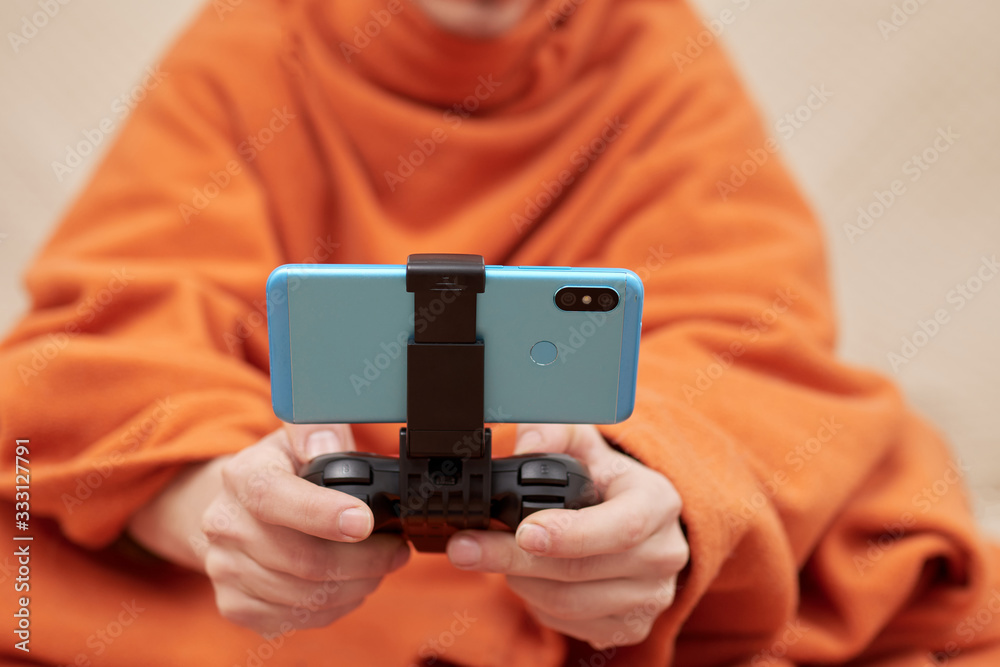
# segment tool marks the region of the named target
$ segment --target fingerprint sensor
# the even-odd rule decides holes
[[[548,341],[540,341],[533,345],[530,351],[530,357],[536,364],[544,366],[552,363],[556,360],[558,351],[556,345]]]

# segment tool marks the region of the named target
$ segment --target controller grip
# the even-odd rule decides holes
[[[367,453],[337,453],[318,457],[310,461],[299,470],[299,476],[318,485],[337,490],[360,499],[372,510],[374,518],[373,532],[402,532],[399,503],[399,458]]]
[[[579,509],[596,504],[600,501],[600,497],[583,464],[567,454],[525,454],[493,460],[491,517],[499,521],[513,531],[524,518],[535,512],[545,509]]]
[[[599,503],[600,498],[582,463],[566,454],[527,454],[492,460],[490,517],[513,531],[526,516],[544,509],[579,509]],[[399,458],[365,453],[338,453],[318,457],[304,465],[299,472],[300,476],[313,483],[349,494],[365,502],[372,510],[374,517],[374,532],[405,532],[400,512],[399,473]],[[440,485],[441,491],[454,493],[454,486]]]

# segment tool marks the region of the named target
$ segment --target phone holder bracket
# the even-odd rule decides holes
[[[407,426],[400,430],[400,460],[399,467],[400,517],[404,531],[419,551],[444,552],[448,537],[459,530],[489,528],[492,492],[491,431],[484,426],[484,341],[476,339],[477,294],[485,292],[485,269],[483,256],[458,254],[415,254],[408,257],[406,272],[406,291],[414,293],[414,336],[407,346]]]

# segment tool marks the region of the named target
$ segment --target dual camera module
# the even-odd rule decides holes
[[[567,286],[558,290],[555,295],[555,303],[560,310],[575,312],[586,312],[590,311],[605,312],[613,310],[619,304],[619,295],[615,289],[603,287],[571,287]]]

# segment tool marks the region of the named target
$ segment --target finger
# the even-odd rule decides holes
[[[519,426],[519,449],[546,452],[563,452],[576,457],[586,466],[596,486],[606,499],[602,504],[577,510],[548,510],[532,514],[519,525],[516,533],[518,546],[532,553],[554,557],[577,558],[606,553],[618,553],[635,547],[668,522],[680,516],[681,502],[675,488],[663,475],[612,449],[593,425],[526,424]]]
[[[515,534],[518,546],[534,554],[560,558],[578,558],[609,553],[620,553],[637,547],[670,522],[677,520],[681,507],[679,495],[666,478],[651,470],[643,467],[633,469],[619,479],[626,482],[613,492],[608,490],[605,501],[597,505],[576,510],[553,509],[536,512],[520,523]]]
[[[570,455],[579,460],[586,468],[595,486],[602,496],[619,491],[627,485],[620,479],[631,470],[644,468],[641,463],[613,449],[593,425],[563,424],[519,424],[515,453],[561,453]]]
[[[356,451],[356,447],[350,425],[346,424],[295,424],[285,423],[283,427],[289,440],[297,468],[317,457],[322,455],[341,452]]]
[[[366,538],[371,532],[374,520],[370,509],[356,497],[316,485],[297,476],[294,472],[287,436],[281,431],[242,451],[223,465],[222,474],[225,487],[253,517],[270,524],[285,526],[325,539],[343,542],[355,542]]]
[[[217,536],[213,541],[220,546],[232,545],[266,568],[285,573],[309,581],[346,580],[378,578],[398,569],[408,561],[410,553],[409,547],[399,535],[377,534],[360,543],[348,544],[321,539],[286,527],[250,522],[223,536]]]
[[[206,555],[205,568],[206,574],[217,584],[226,584],[242,590],[249,596],[267,602],[283,606],[316,610],[332,609],[362,600],[376,589],[380,582],[381,578],[347,580],[307,581],[286,573],[265,568],[245,554],[233,549],[215,548]]]
[[[249,628],[261,634],[280,632],[282,626],[290,622],[301,629],[325,627],[360,606],[364,602],[359,600],[338,608],[323,610],[294,610],[289,607],[268,602],[246,595],[242,590],[228,585],[216,586],[216,603],[221,615],[228,620],[241,626]]]
[[[398,535],[375,535],[359,544],[346,544],[321,540],[300,534],[288,536],[283,544],[267,547],[258,542],[247,546],[248,554],[263,565],[310,581],[339,580],[357,580],[381,577],[402,567],[410,557],[409,547]]]
[[[640,620],[628,621],[619,617],[610,617],[601,619],[577,621],[558,619],[528,605],[529,612],[539,623],[560,633],[588,643],[595,649],[602,650],[610,647],[635,645],[645,640],[651,631],[652,623]]]
[[[522,423],[517,425],[514,454],[535,453],[564,453],[573,455],[570,450],[581,447],[581,443],[573,441],[578,437],[576,425],[570,424],[538,424]]]
[[[586,466],[595,486],[607,500],[601,504],[576,511],[551,510],[533,514],[517,528],[518,546],[537,554],[575,558],[591,555],[624,551],[642,542],[665,523],[679,516],[681,509],[680,498],[673,486],[663,475],[612,449],[593,425],[533,424],[520,426],[520,446],[544,452],[564,452],[577,458]]]
[[[685,567],[689,556],[688,546],[682,532],[668,529],[659,531],[638,547],[622,553],[593,555],[579,558],[557,558],[534,555],[520,548],[512,535],[504,532],[464,531],[453,536],[447,545],[447,554],[452,564],[460,569],[571,582],[593,581],[623,577],[657,579],[677,574]]]
[[[528,604],[555,619],[575,621],[594,620],[614,616],[625,618],[626,614],[635,615],[642,611],[654,619],[673,602],[676,578],[669,579],[662,587],[653,581],[623,578],[577,583],[568,583],[528,577],[507,576],[507,582],[510,588]]]

